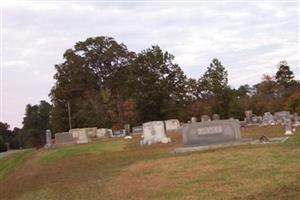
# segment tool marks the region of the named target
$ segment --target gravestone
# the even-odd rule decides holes
[[[69,133],[71,133],[73,138],[78,138],[80,133],[81,133],[82,130],[79,128],[74,128],[76,129],[71,129],[70,128]]]
[[[257,123],[261,124],[263,120],[263,117],[261,116],[257,116]]]
[[[191,123],[193,123],[197,122],[197,118],[195,117],[191,117]]]
[[[251,125],[253,123],[258,123],[259,121],[257,120],[259,120],[257,116],[256,115],[252,115],[250,121]]]
[[[165,121],[165,126],[167,131],[176,130],[180,128],[180,124],[179,120],[175,119],[170,119]]]
[[[143,127],[141,126],[135,126],[137,127],[132,127],[132,133],[135,134],[142,134],[143,130]]]
[[[293,116],[293,126],[296,127],[300,126],[300,122],[299,117],[297,113],[294,113]]]
[[[274,116],[269,112],[265,112],[263,116],[263,120],[262,121],[263,125],[275,125]]]
[[[130,125],[131,124],[125,124],[124,127],[125,131],[125,135],[128,136],[129,136],[131,132]]]
[[[105,138],[112,137],[112,131],[113,130],[104,128],[101,128],[97,129],[96,133],[96,137],[99,138]]]
[[[153,122],[148,122],[143,124],[143,140],[140,141],[141,145],[145,145],[146,144],[150,145],[152,144],[161,142],[162,143],[166,143],[171,142],[171,139],[167,137],[166,138],[164,122],[162,121],[151,121]]]
[[[285,123],[285,135],[293,135],[292,127],[292,123],[291,120],[286,120]]]
[[[89,143],[90,141],[88,134],[88,129],[84,128],[85,129],[81,129],[81,131],[78,135],[78,137],[76,141],[77,144],[82,144]]]
[[[113,131],[113,137],[122,137],[126,135],[126,133],[125,129],[119,129],[121,130],[117,130]]]
[[[63,132],[59,133],[56,133],[55,136],[55,144],[57,145],[66,144],[70,144],[75,143],[76,140],[73,137],[71,133],[67,132]]]
[[[245,120],[247,124],[251,124],[252,122],[252,116],[253,114],[252,110],[246,110],[245,112],[245,116],[246,116]]]
[[[213,114],[212,116],[212,120],[215,121],[216,120],[220,120],[220,118],[219,114]]]
[[[239,122],[235,120],[219,120],[217,121],[203,122],[199,123],[195,123],[187,125],[184,125],[183,130],[183,142],[184,146],[190,146],[188,147],[197,146],[204,146],[209,145],[226,143],[239,141],[241,139]]]
[[[277,124],[281,124],[279,123],[283,124],[288,120],[290,119],[290,112],[288,111],[282,111],[278,112],[275,112],[274,114],[274,118]]]
[[[201,115],[201,122],[204,122],[211,121],[210,117],[207,115]]]
[[[89,128],[85,128],[87,132],[88,137],[92,137],[90,138],[96,137],[97,132],[97,128],[96,127],[93,127]]]
[[[52,145],[52,137],[51,130],[49,129],[47,129],[45,133],[46,135],[46,141],[45,148],[50,148]]]

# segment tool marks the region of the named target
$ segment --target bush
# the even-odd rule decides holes
[[[7,151],[6,146],[4,140],[2,136],[0,136],[0,152],[2,152]]]

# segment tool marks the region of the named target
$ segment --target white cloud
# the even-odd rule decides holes
[[[219,58],[229,72],[230,84],[236,87],[245,83],[253,84],[259,82],[263,73],[275,73],[277,63],[281,60],[287,60],[297,77],[300,78],[299,63],[299,3],[207,3],[154,3],[144,2],[134,3],[96,3],[70,3],[66,2],[56,3],[14,1],[3,4],[3,74],[4,78],[3,95],[4,105],[3,120],[20,127],[26,103],[37,103],[42,99],[49,100],[47,96],[53,84],[54,64],[62,62],[62,56],[65,50],[71,47],[78,41],[94,36],[104,35],[113,37],[119,42],[126,44],[130,50],[139,51],[157,44],[174,55],[176,60],[188,76],[196,78],[200,77],[213,58]]]

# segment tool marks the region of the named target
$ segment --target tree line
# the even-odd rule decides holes
[[[115,129],[123,128],[124,124],[138,125],[147,121],[175,118],[185,122],[192,116],[199,117],[204,114],[209,115],[216,113],[224,119],[231,117],[243,119],[245,110],[251,109],[255,114],[262,115],[265,111],[273,112],[283,110],[300,113],[300,82],[296,79],[287,62],[283,61],[278,63],[276,75],[264,75],[261,82],[252,86],[242,85],[236,89],[228,85],[228,72],[219,59],[213,59],[202,76],[197,79],[187,77],[179,65],[175,63],[173,55],[156,45],[137,53],[129,50],[123,43],[119,43],[110,37],[93,37],[76,43],[74,47],[66,50],[63,55],[64,61],[59,64],[55,65],[56,72],[54,76],[55,83],[50,92],[51,105],[43,100],[39,105],[27,105],[22,129],[18,131],[19,139],[24,147],[36,146],[44,144],[44,131],[49,128],[54,132],[69,131],[68,110],[68,104],[70,108],[70,115],[73,128],[82,127],[109,127]]]

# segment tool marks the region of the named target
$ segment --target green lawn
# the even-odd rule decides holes
[[[106,153],[109,152],[121,151],[126,147],[127,143],[125,140],[116,140],[112,141],[99,143],[87,144],[75,145],[63,147],[58,148],[53,150],[43,151],[40,154],[40,161],[47,163],[52,162],[54,162],[62,159],[66,159],[70,157],[73,157],[88,154]]]
[[[0,162],[0,175],[4,170],[6,175],[0,182],[0,189],[1,199],[108,199],[218,199],[300,199],[300,131],[283,144],[253,145],[239,146],[207,151],[182,154],[171,153],[175,148],[181,146],[181,136],[176,133],[170,134],[173,143],[167,144],[159,144],[141,147],[139,143],[140,138],[135,136],[133,140],[116,139],[105,141],[101,141],[86,145],[71,146],[49,150],[30,150],[24,156],[20,155],[22,162],[14,161],[18,167],[14,167],[13,171],[7,172],[7,167],[2,167],[3,163],[8,167],[7,160],[18,160],[16,154]],[[270,128],[262,127],[253,127],[242,129],[243,137],[257,138],[262,134],[272,137],[283,136],[283,127],[275,126]]]
[[[24,150],[19,152],[17,152],[10,156],[3,159],[0,159],[0,181],[4,179],[8,174],[13,172],[16,169],[22,165],[33,152],[32,148],[28,150]]]

